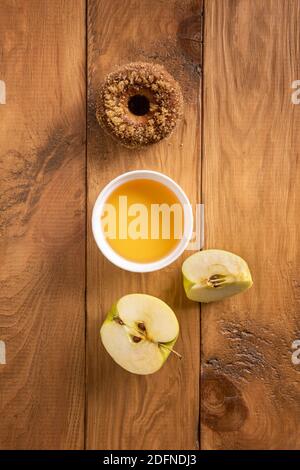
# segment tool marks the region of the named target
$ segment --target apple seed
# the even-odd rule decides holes
[[[132,339],[134,343],[138,343],[143,339],[141,337],[137,336],[132,336]]]
[[[146,331],[146,328],[144,323],[143,322],[139,322],[137,325],[140,330],[142,331]]]
[[[215,288],[216,288],[220,287],[226,283],[226,275],[220,274],[215,274],[211,276],[210,277],[207,282],[207,284]]]

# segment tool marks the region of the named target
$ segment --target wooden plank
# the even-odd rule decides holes
[[[93,205],[100,190],[114,177],[126,171],[143,168],[161,171],[175,179],[185,190],[193,203],[199,200],[200,162],[200,115],[199,102],[200,80],[200,24],[201,0],[125,0],[113,2],[109,0],[89,0],[88,23],[88,72],[89,76],[88,129],[88,173],[87,320],[87,448],[134,449],[193,449],[198,447],[199,401],[199,307],[187,301],[183,292],[180,271],[181,260],[164,271],[142,275],[125,272],[111,265],[99,252],[92,237],[90,222]],[[185,94],[185,109],[184,120],[170,139],[147,149],[131,151],[120,146],[102,132],[95,118],[95,97],[101,81],[115,66],[138,60],[161,63],[179,80]],[[145,292],[162,298],[177,312],[181,326],[181,335],[176,347],[185,357],[181,362],[174,357],[157,373],[148,377],[132,375],[118,367],[105,352],[99,340],[99,328],[111,305],[121,296],[133,292]]]
[[[204,106],[204,127],[203,192],[206,211],[206,246],[222,248],[238,253],[248,261],[253,274],[254,286],[248,293],[202,308],[202,339],[204,375],[202,385],[202,446],[207,449],[297,449],[300,444],[300,381],[299,368],[291,363],[291,343],[299,337],[299,269],[300,261],[299,238],[299,208],[300,202],[299,183],[300,107],[291,103],[291,83],[300,77],[299,62],[300,3],[295,0],[247,1],[210,0],[205,3]]]
[[[84,351],[85,227],[85,5],[84,0],[52,1],[26,0],[4,0],[1,4],[0,27],[0,79],[5,82],[7,91],[6,104],[0,106],[0,169],[1,196],[0,229],[1,233],[0,250],[0,339],[6,346],[6,365],[0,365],[0,449],[82,448],[84,441]]]

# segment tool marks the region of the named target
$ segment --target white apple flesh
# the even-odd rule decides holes
[[[101,339],[104,346],[115,362],[128,371],[135,374],[145,375],[153,373],[160,369],[168,357],[177,339],[179,332],[179,325],[176,316],[170,307],[158,298],[144,294],[130,294],[121,298],[112,308],[102,326],[100,332]]]
[[[250,271],[246,262],[240,257],[232,253],[222,250],[210,249],[198,252],[192,255],[183,262],[182,269],[184,286],[187,297],[192,300],[206,303],[221,300],[244,291],[251,287],[253,283]]]

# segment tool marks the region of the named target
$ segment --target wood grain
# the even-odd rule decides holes
[[[84,0],[52,1],[26,0],[5,0],[1,2],[0,27],[0,78],[5,81],[7,90],[7,104],[0,107],[0,182],[1,186],[0,203],[0,339],[6,343],[6,365],[0,365],[0,449],[41,449],[82,448],[84,443],[84,354],[85,224],[85,6]]]
[[[200,108],[199,103],[200,81],[200,36],[201,0],[125,0],[114,2],[102,0],[88,0],[88,65],[89,87],[88,112],[88,210],[87,287],[87,448],[132,449],[198,449],[199,400],[199,307],[187,301],[183,292],[180,270],[181,261],[160,272],[142,275],[122,271],[105,260],[98,250],[92,236],[90,222],[92,208],[98,193],[112,178],[126,171],[143,168],[161,171],[175,179],[186,191],[192,202],[199,202],[200,180]],[[147,149],[139,150],[124,149],[103,133],[95,119],[95,97],[99,86],[105,75],[115,67],[136,60],[148,61],[163,64],[179,81],[183,89],[185,101],[185,118],[171,138]],[[175,310],[181,325],[181,335],[176,347],[185,359],[180,362],[173,356],[157,374],[148,377],[131,375],[115,364],[107,354],[100,343],[99,328],[111,305],[122,295],[135,292],[144,292],[160,297]]]
[[[297,449],[300,445],[300,371],[291,362],[291,344],[299,335],[300,290],[299,208],[300,202],[299,184],[300,107],[291,103],[291,82],[300,77],[299,62],[300,3],[295,0],[262,2],[258,0],[210,0],[205,3],[204,108],[203,196],[206,209],[206,246],[226,249],[238,253],[248,261],[253,274],[254,287],[246,293],[217,304],[202,307],[202,339],[203,361],[202,400],[202,447],[208,449]]]
[[[300,106],[291,104],[292,82],[300,78],[300,5],[298,0],[205,0],[203,108],[201,104],[201,0],[88,0],[88,52],[85,48],[85,0],[2,0],[0,20],[0,79],[7,85],[6,105],[0,105],[0,348],[0,449],[104,448],[115,449],[199,449],[199,433],[203,449],[297,449],[300,445],[300,368],[291,362],[292,342],[300,338],[299,245],[299,182]],[[165,172],[182,186],[193,203],[204,201],[206,217],[206,247],[227,249],[242,255],[249,263],[255,283],[248,293],[202,308],[201,326],[198,305],[188,301],[183,293],[180,271],[181,260],[163,271],[145,275],[126,273],[109,264],[99,252],[92,237],[90,221],[94,201],[105,184],[120,173],[142,167]],[[185,102],[184,119],[170,139],[144,150],[125,150],[102,133],[95,118],[95,97],[102,79],[116,66],[137,60],[162,63],[182,86]],[[99,339],[99,328],[111,304],[124,294],[142,291],[162,298],[176,311],[182,331],[176,349],[185,356],[182,362],[171,356],[160,372],[150,377],[133,376],[119,368],[104,351]],[[85,121],[86,51],[88,56],[87,216],[85,212]],[[202,366],[201,393],[201,429],[199,419],[200,325]],[[87,265],[87,326],[85,322],[85,261]],[[87,220],[87,253],[85,253],[86,216]],[[86,379],[86,425],[84,429]],[[87,363],[85,378],[85,346]]]

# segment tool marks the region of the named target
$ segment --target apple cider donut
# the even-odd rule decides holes
[[[142,147],[158,142],[171,134],[178,120],[182,116],[183,102],[181,90],[178,84],[173,78],[162,66],[148,63],[137,63],[126,65],[107,76],[100,90],[96,113],[100,125],[114,138],[127,147],[133,148]]]

